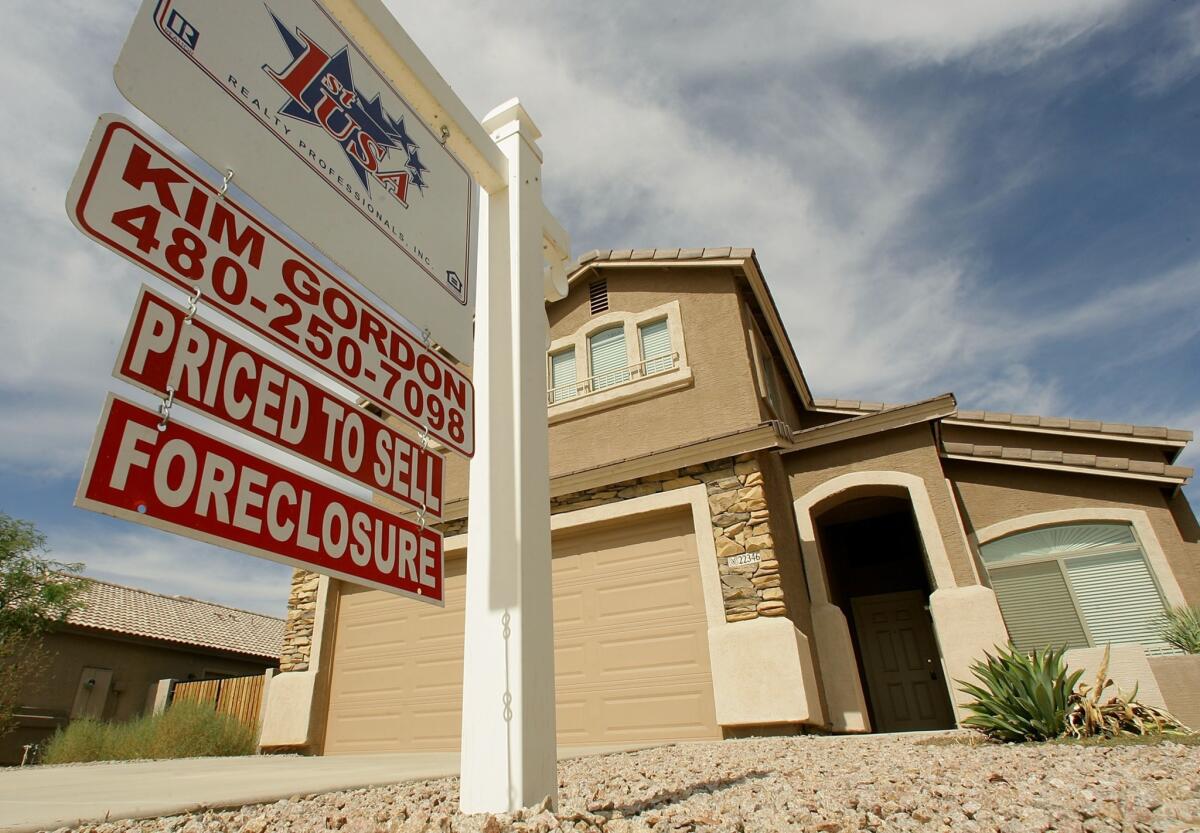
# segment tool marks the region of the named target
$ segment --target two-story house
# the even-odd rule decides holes
[[[1200,723],[1200,658],[1175,656],[1159,639],[1157,619],[1168,605],[1200,604],[1200,532],[1181,488],[1193,471],[1173,464],[1192,433],[1164,428],[959,410],[952,394],[900,405],[814,398],[751,249],[593,251],[572,272],[568,297],[548,305],[547,401],[550,425],[557,724],[560,745],[628,744],[715,738],[763,732],[916,730],[955,726],[964,696],[954,686],[983,652],[1011,640],[1020,648],[1066,644],[1072,663],[1094,669],[1106,644],[1113,646],[1112,675],[1127,686],[1137,681],[1142,697]],[[467,495],[467,462],[451,456],[446,474],[446,606],[442,609],[301,572],[295,575],[283,655],[264,726],[264,746],[321,753],[457,749],[460,728]]]

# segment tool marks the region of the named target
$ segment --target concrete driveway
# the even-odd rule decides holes
[[[15,833],[49,830],[89,821],[158,817],[212,808],[238,807],[246,804],[267,803],[294,796],[454,775],[459,773],[458,753],[409,753],[327,757],[271,756],[195,759],[0,769],[0,832]],[[651,744],[637,746],[560,748],[559,759],[647,747]]]

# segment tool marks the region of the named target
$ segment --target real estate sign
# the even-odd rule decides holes
[[[441,518],[443,458],[393,429],[382,420],[264,356],[208,322],[188,317],[184,309],[143,287],[114,369],[114,376],[266,442],[378,493],[392,497],[435,518]]]
[[[218,198],[217,190],[120,117],[108,114],[99,121],[68,194],[68,212],[80,231],[185,292],[201,291],[204,302],[419,429],[424,429],[446,446],[469,457],[474,453],[474,391],[470,380],[456,366],[403,328],[398,322],[289,243],[282,236],[229,199]]]
[[[165,423],[158,414],[111,394],[105,406],[76,497],[76,506],[358,584],[443,604],[443,548],[441,535],[366,501],[353,498],[312,479],[238,449],[173,419]]]
[[[242,0],[144,0],[114,71],[117,85],[127,99],[217,169],[234,171],[234,183],[418,326],[430,329],[434,339],[463,363],[472,361],[473,274],[477,188],[466,168],[443,145],[318,0],[273,0],[270,5]]]

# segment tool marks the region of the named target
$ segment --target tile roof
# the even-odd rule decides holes
[[[716,248],[660,248],[613,250],[593,250],[579,257],[576,269],[596,261],[695,261],[719,259],[735,259],[742,260],[751,258],[755,252],[752,248],[720,247]]]
[[[1104,472],[1122,473],[1187,482],[1195,473],[1192,468],[1118,457],[1111,457],[1055,451],[944,441],[943,446],[944,454],[969,457],[982,460],[1005,461],[1059,466]]]
[[[1193,441],[1192,431],[1153,426],[1143,426],[1098,421],[974,410],[960,410],[950,421],[957,423],[971,423],[989,426],[1004,426],[1019,429],[1023,428],[1062,431],[1110,436],[1115,439],[1128,438],[1165,441],[1175,443]],[[821,398],[815,400],[816,408],[829,410],[873,412],[894,406],[879,402],[867,402],[855,400]]]
[[[165,595],[89,578],[81,607],[66,619],[70,625],[278,660],[282,648],[284,620],[186,597]]]

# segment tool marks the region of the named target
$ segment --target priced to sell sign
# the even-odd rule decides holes
[[[87,235],[182,290],[202,292],[202,304],[210,305],[360,394],[468,457],[474,453],[474,392],[470,381],[455,365],[408,333],[394,320],[230,199],[217,199],[217,190],[120,117],[106,114],[97,125],[68,195],[68,212],[76,226]]]
[[[409,319],[431,330],[435,339],[461,361],[471,362],[474,291],[472,275],[477,188],[466,169],[427,127],[318,0],[273,0],[268,4],[238,0],[144,0],[115,69],[116,84],[127,99],[214,167],[236,171],[234,183]]]
[[[183,309],[145,288],[140,293],[113,376],[161,396],[172,395],[174,404],[182,404],[326,469],[439,518],[442,513],[442,458],[391,428],[383,421],[265,357],[218,328],[198,318],[188,320]]]
[[[161,431],[158,415],[110,393],[76,497],[76,506],[362,585],[443,604],[443,548],[441,535],[370,503],[346,495],[316,481],[259,458],[172,419]]]

